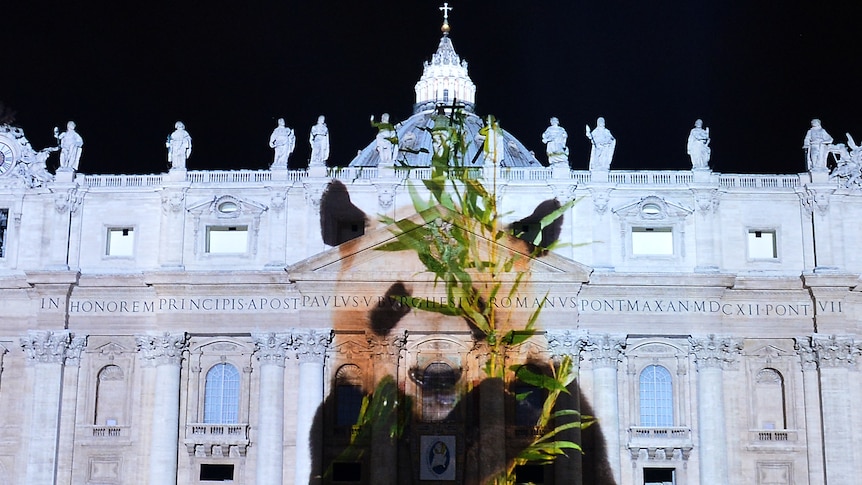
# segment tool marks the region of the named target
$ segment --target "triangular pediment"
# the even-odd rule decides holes
[[[387,251],[384,247],[395,240],[395,224],[368,232],[364,235],[299,262],[286,269],[292,281],[336,280],[373,281],[418,280],[433,279],[433,274],[426,270],[412,251]],[[501,253],[518,254],[523,262],[519,267],[528,269],[531,281],[546,281],[577,283],[587,282],[592,271],[589,267],[554,253],[538,256],[531,255],[523,241],[511,235],[507,235],[492,243],[485,239],[487,252],[492,247]],[[406,219],[419,226],[429,225],[427,214],[416,214]],[[503,278],[514,278],[518,274],[514,271]],[[445,211],[437,207],[428,211]]]

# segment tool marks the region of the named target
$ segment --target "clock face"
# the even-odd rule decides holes
[[[2,140],[0,140],[0,174],[3,174],[9,171],[12,166],[14,162],[14,154],[12,148],[9,144]]]

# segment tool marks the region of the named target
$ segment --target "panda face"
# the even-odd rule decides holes
[[[361,294],[378,302],[370,307],[346,308],[332,313],[332,326],[335,332],[335,345],[359,349],[337,354],[329,395],[316,418],[314,435],[324,437],[323,443],[313,444],[315,469],[325,470],[323,484],[332,482],[333,468],[342,463],[358,464],[359,482],[369,484],[376,438],[353,428],[353,444],[338,427],[344,423],[344,402],[339,402],[339,390],[344,390],[342,396],[381,395],[384,387],[394,382],[392,401],[398,403],[397,418],[400,434],[395,447],[398,458],[395,483],[413,483],[418,477],[422,452],[419,445],[427,436],[450,436],[454,445],[452,463],[458,468],[458,483],[484,483],[496,470],[490,470],[475,463],[482,454],[483,427],[488,423],[488,406],[506,410],[504,427],[512,425],[523,415],[532,416],[533,424],[544,399],[516,399],[517,389],[504,390],[503,383],[488,378],[482,368],[482,357],[487,351],[487,335],[464,318],[422,308],[422,305],[455,305],[447,296],[445,286],[433,278],[412,251],[388,253],[374,261],[381,261],[375,281],[357,281],[350,276],[354,248],[351,241],[363,235],[372,218],[352,203],[347,187],[334,180],[324,193],[320,206],[322,238],[327,244],[338,246],[346,257],[340,268],[342,277],[336,283],[336,293]],[[541,219],[561,206],[555,199],[540,203],[532,213],[510,225],[512,232],[546,247],[559,236],[562,219],[538,232]],[[525,446],[530,444],[532,437],[506,433],[507,438],[498,440],[504,466]],[[504,331],[523,327],[531,311],[500,307],[498,318]],[[530,243],[512,238],[505,247],[526,255],[541,255]],[[597,462],[606,468],[607,462],[598,426],[594,426],[598,444],[588,445],[603,456]],[[529,275],[531,257],[524,257],[515,269]],[[355,371],[349,380],[338,371],[348,365]],[[535,369],[547,370],[548,362],[532,362]],[[528,277],[520,282],[525,291],[530,291]],[[586,483],[609,484],[614,482],[597,479]],[[528,420],[516,424],[531,430]],[[496,393],[500,396],[496,403],[487,400]],[[482,301],[481,305],[498,305],[497,301]],[[349,387],[358,391],[352,395],[346,391]]]

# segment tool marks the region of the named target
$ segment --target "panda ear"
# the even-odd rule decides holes
[[[532,214],[510,225],[510,231],[517,237],[525,241],[529,244],[531,249],[536,249],[534,243],[541,230],[541,237],[538,247],[542,249],[547,248],[559,239],[561,232],[564,215],[559,217],[543,229],[541,229],[541,222],[543,218],[551,214],[562,206],[557,199],[550,199],[542,202],[535,208]]]
[[[320,221],[322,238],[324,243],[331,246],[336,246],[353,239],[364,235],[367,218],[364,212],[350,202],[349,192],[344,184],[337,180],[333,180],[327,187],[322,196],[320,206]]]
[[[402,298],[411,296],[410,292],[403,283],[399,281],[390,286],[379,305],[370,311],[369,316],[369,324],[370,328],[376,335],[383,336],[388,335],[401,319],[411,311],[410,306],[402,301]]]

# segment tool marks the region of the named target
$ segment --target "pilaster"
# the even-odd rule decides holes
[[[257,454],[256,483],[260,485],[281,485],[283,481],[284,441],[284,387],[285,379],[284,372],[285,360],[288,354],[288,349],[292,342],[292,336],[288,334],[274,333],[256,333],[252,335],[256,349],[256,353],[260,368],[259,394],[262,398],[258,400]]]
[[[806,445],[808,460],[808,485],[823,485],[825,480],[824,473],[823,432],[821,416],[820,387],[818,372],[817,355],[811,337],[803,336],[795,339],[795,348],[800,359],[802,372]]]
[[[323,470],[312,470],[312,450],[318,453],[322,453],[322,436],[312,436],[312,425],[316,411],[323,403],[324,396],[323,391],[324,378],[323,369],[326,355],[333,338],[332,330],[327,329],[310,329],[306,330],[294,330],[292,334],[292,349],[299,363],[299,386],[300,394],[297,409],[295,476],[295,483],[310,484],[318,483]]]
[[[698,371],[698,403],[700,479],[701,483],[709,483],[724,484],[729,483],[727,450],[728,444],[725,429],[727,421],[724,410],[723,368],[735,362],[742,350],[741,340],[710,335],[705,338],[689,338],[691,352],[694,356]]]
[[[137,346],[146,367],[155,367],[156,376],[154,393],[151,436],[151,446],[149,458],[149,485],[176,485],[177,480],[179,429],[180,373],[182,360],[187,349],[187,335],[183,333],[165,333],[155,335],[144,335],[136,337]]]
[[[585,348],[589,353],[593,368],[594,386],[594,411],[601,425],[608,449],[608,460],[617,483],[621,482],[621,454],[618,393],[618,365],[621,360],[626,343],[624,338],[606,335],[590,335],[586,337]]]

